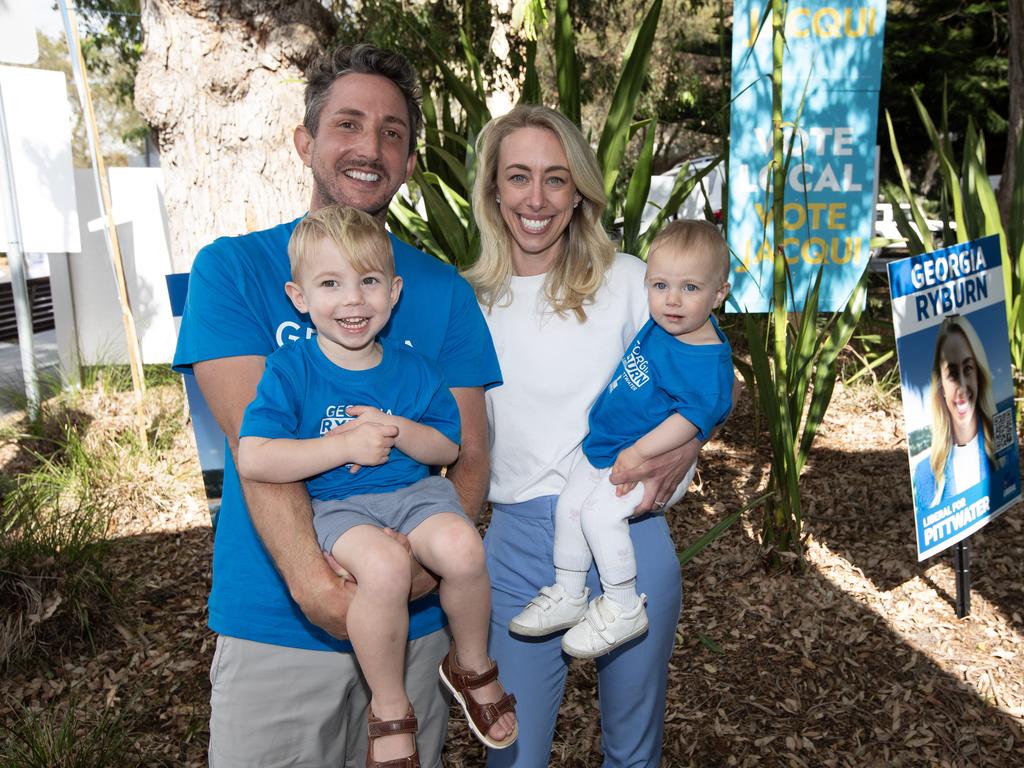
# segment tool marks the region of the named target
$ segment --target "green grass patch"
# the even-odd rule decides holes
[[[143,517],[158,503],[174,497],[173,478],[166,470],[174,455],[173,446],[185,426],[178,381],[173,387],[151,387],[143,402],[145,438],[140,435],[136,404],[131,393],[111,391],[122,384],[115,367],[106,366],[93,388],[62,393],[41,403],[37,416],[8,420],[0,431],[0,449],[5,460],[0,476],[0,667],[52,657],[70,648],[95,644],[95,633],[111,628],[121,613],[122,595],[108,566],[109,532],[118,520]]]
[[[154,764],[138,747],[134,725],[126,719],[124,713],[108,708],[97,714],[81,714],[72,706],[65,710],[34,711],[20,705],[12,717],[0,727],[0,768],[135,768]]]

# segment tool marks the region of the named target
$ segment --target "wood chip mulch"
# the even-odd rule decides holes
[[[757,540],[760,518],[752,512],[684,568],[685,604],[670,672],[663,766],[988,766],[1006,768],[1024,765],[1024,525],[1019,507],[1010,510],[971,539],[971,616],[955,618],[953,573],[949,553],[916,563],[909,476],[900,406],[863,387],[839,387],[803,477],[807,569],[798,575],[767,575]],[[149,765],[205,766],[212,634],[204,626],[210,575],[211,534],[199,483],[180,481],[177,495],[158,494],[150,508],[133,509],[114,529],[113,567],[128,599],[122,615],[94,637],[95,648],[81,647],[0,672],[0,722],[10,717],[18,703],[38,710],[74,706],[87,717],[108,705],[122,713]],[[718,440],[704,448],[698,486],[669,514],[679,548],[765,487],[769,458],[767,439],[757,432],[746,395]],[[600,729],[593,664],[574,662],[557,728],[551,766],[600,766]],[[445,759],[448,766],[482,766],[482,754],[454,709]],[[170,450],[178,464],[195,462],[185,433]]]

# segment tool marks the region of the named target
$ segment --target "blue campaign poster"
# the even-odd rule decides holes
[[[793,137],[791,161],[785,178],[784,237],[782,241],[794,286],[790,311],[798,311],[819,269],[823,270],[820,294],[820,311],[841,311],[867,264],[874,223],[875,143],[886,3],[882,0],[840,1],[805,0],[789,4],[785,22],[786,48],[783,65],[783,116],[787,150]],[[769,312],[773,278],[772,227],[769,165],[772,159],[771,74],[771,12],[758,33],[767,0],[736,0],[734,7],[728,221],[729,244],[733,252],[729,311]]]
[[[222,492],[225,461],[225,438],[201,392],[193,374],[189,371],[182,372],[197,447],[204,485],[211,513],[215,513],[219,509]],[[166,274],[166,280],[173,315],[177,325],[180,321],[186,298],[189,274],[185,273]]]
[[[890,263],[888,267],[913,490],[918,559],[922,560],[971,535],[1022,497],[1011,364],[999,237],[995,235]]]

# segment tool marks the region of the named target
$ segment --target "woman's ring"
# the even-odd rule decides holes
[[[663,502],[655,500],[654,505],[654,509],[664,509],[664,508],[667,503],[667,501]]]

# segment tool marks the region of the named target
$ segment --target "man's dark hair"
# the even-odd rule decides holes
[[[307,72],[308,80],[305,92],[305,112],[303,123],[311,135],[315,137],[319,126],[320,117],[331,87],[338,78],[351,73],[377,75],[390,80],[402,93],[407,105],[410,126],[409,153],[414,153],[422,119],[420,103],[421,95],[417,76],[405,57],[398,53],[365,42],[350,46],[341,46],[327,51],[318,58]]]

